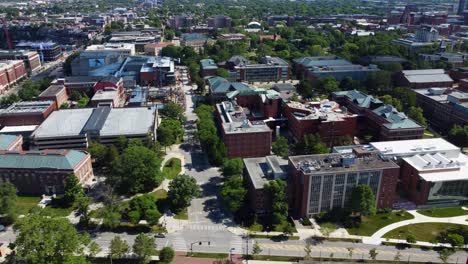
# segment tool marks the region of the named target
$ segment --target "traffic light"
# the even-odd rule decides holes
[[[202,242],[199,242],[199,245],[202,245]]]

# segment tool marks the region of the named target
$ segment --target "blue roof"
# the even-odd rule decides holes
[[[336,66],[339,65],[352,65],[352,63],[346,60],[336,56],[321,56],[317,57],[306,57],[295,59],[293,61],[298,64],[300,64],[307,68],[314,67]]]
[[[14,135],[10,135],[0,134],[0,150],[7,150],[11,145],[11,144],[15,142],[17,138],[18,137]]]
[[[345,96],[351,101],[355,104],[363,108],[374,108],[375,106],[379,106],[383,104],[384,103],[380,100],[369,95],[367,95],[357,90],[350,90],[348,91],[341,91],[335,92],[333,93],[337,96]]]
[[[33,169],[46,168],[64,170],[72,170],[87,157],[87,153],[83,151],[73,150],[45,150],[43,151],[37,151],[15,152],[14,151],[0,152],[0,168],[10,168]]]
[[[253,90],[250,86],[244,83],[236,82],[230,82],[225,79],[224,78],[215,76],[208,79],[208,82],[212,93],[219,94],[226,94],[230,92],[237,91],[241,92],[242,91],[248,91]]]
[[[214,61],[215,60],[209,59],[204,59],[200,60],[201,67],[203,70],[212,69],[217,69],[218,67]]]
[[[373,111],[373,112],[387,120],[389,123],[383,125],[389,129],[394,129],[417,128],[421,128],[421,126],[411,119],[407,117],[404,113],[400,112],[394,107],[391,105],[382,105],[382,106],[374,110]]]

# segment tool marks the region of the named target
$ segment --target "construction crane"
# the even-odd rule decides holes
[[[3,17],[2,15],[2,21],[4,26],[5,36],[7,43],[8,49],[10,50],[12,49],[12,45],[9,33],[8,26],[5,14]]]

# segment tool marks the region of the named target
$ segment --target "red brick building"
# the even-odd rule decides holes
[[[360,184],[365,184],[370,186],[376,198],[376,208],[391,208],[396,198],[396,187],[400,170],[399,166],[389,159],[383,159],[375,152],[368,152],[361,150],[357,150],[350,154],[326,154],[316,155],[294,156],[289,157],[289,175],[288,186],[289,192],[288,196],[290,207],[294,210],[293,214],[297,217],[307,217],[332,210],[334,208],[344,208],[349,206],[352,193],[355,187]]]
[[[262,120],[270,118],[277,118],[281,117],[282,104],[282,100],[280,96],[276,91],[258,89],[253,91],[241,91],[235,98],[237,104],[242,107],[249,109],[250,113],[250,120]]]
[[[22,60],[29,75],[38,71],[41,67],[41,62],[39,54],[35,51],[17,50],[10,50],[6,51],[0,51],[0,61],[6,60],[10,61],[11,60]]]
[[[424,129],[423,127],[390,105],[386,105],[380,100],[362,93],[353,89],[352,91],[345,91],[335,92],[331,95],[333,100],[346,107],[347,111],[358,115],[358,133],[361,137],[365,135],[369,135],[373,136],[373,140],[384,141],[395,140],[418,139],[423,137]]]
[[[67,90],[65,86],[60,84],[52,84],[45,90],[39,95],[37,99],[41,101],[54,101],[57,109],[64,103],[68,101],[69,97],[68,96]]]
[[[227,158],[234,158],[263,157],[271,154],[272,130],[262,121],[250,121],[247,117],[248,110],[240,106],[230,102],[223,102],[216,105],[215,115],[221,132],[221,136],[227,150]]]
[[[0,94],[2,94],[11,87],[11,86],[27,76],[27,72],[23,61],[19,60],[14,60],[12,61],[4,61],[0,62]]]
[[[29,102],[19,102],[12,105],[5,109],[0,110],[0,126],[15,126],[36,125],[40,125],[53,111],[57,110],[56,102],[52,101],[31,101]]]
[[[321,102],[313,102],[306,104],[295,102],[287,103],[284,112],[284,114],[287,119],[289,131],[297,141],[301,140],[305,134],[319,134],[322,140],[327,143],[337,142],[341,139],[347,137],[352,139],[357,133],[358,117],[357,115],[342,111],[336,102],[326,100]]]
[[[15,185],[20,194],[34,195],[51,194],[60,194],[64,192],[64,182],[67,177],[72,174],[76,175],[82,185],[91,181],[94,176],[91,161],[91,157],[87,152],[74,150],[45,150],[43,151],[0,151],[0,181],[8,181]]]
[[[123,79],[118,77],[110,76],[108,76],[103,78],[97,82],[96,83],[93,88],[95,94],[97,91],[113,89],[117,91],[119,95],[119,97],[123,98],[124,96],[124,90]]]

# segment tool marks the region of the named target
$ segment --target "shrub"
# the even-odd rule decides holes
[[[141,217],[140,213],[138,211],[134,210],[128,213],[128,217],[131,223],[136,224],[138,223]]]
[[[158,221],[161,216],[160,212],[156,209],[150,209],[145,212],[145,219],[150,225],[154,225],[158,223]]]
[[[165,263],[171,263],[175,255],[175,254],[174,250],[170,247],[164,247],[160,252],[159,256],[160,262]]]
[[[312,224],[309,218],[307,217],[306,216],[303,220],[302,224],[305,226],[309,226],[312,225]]]

